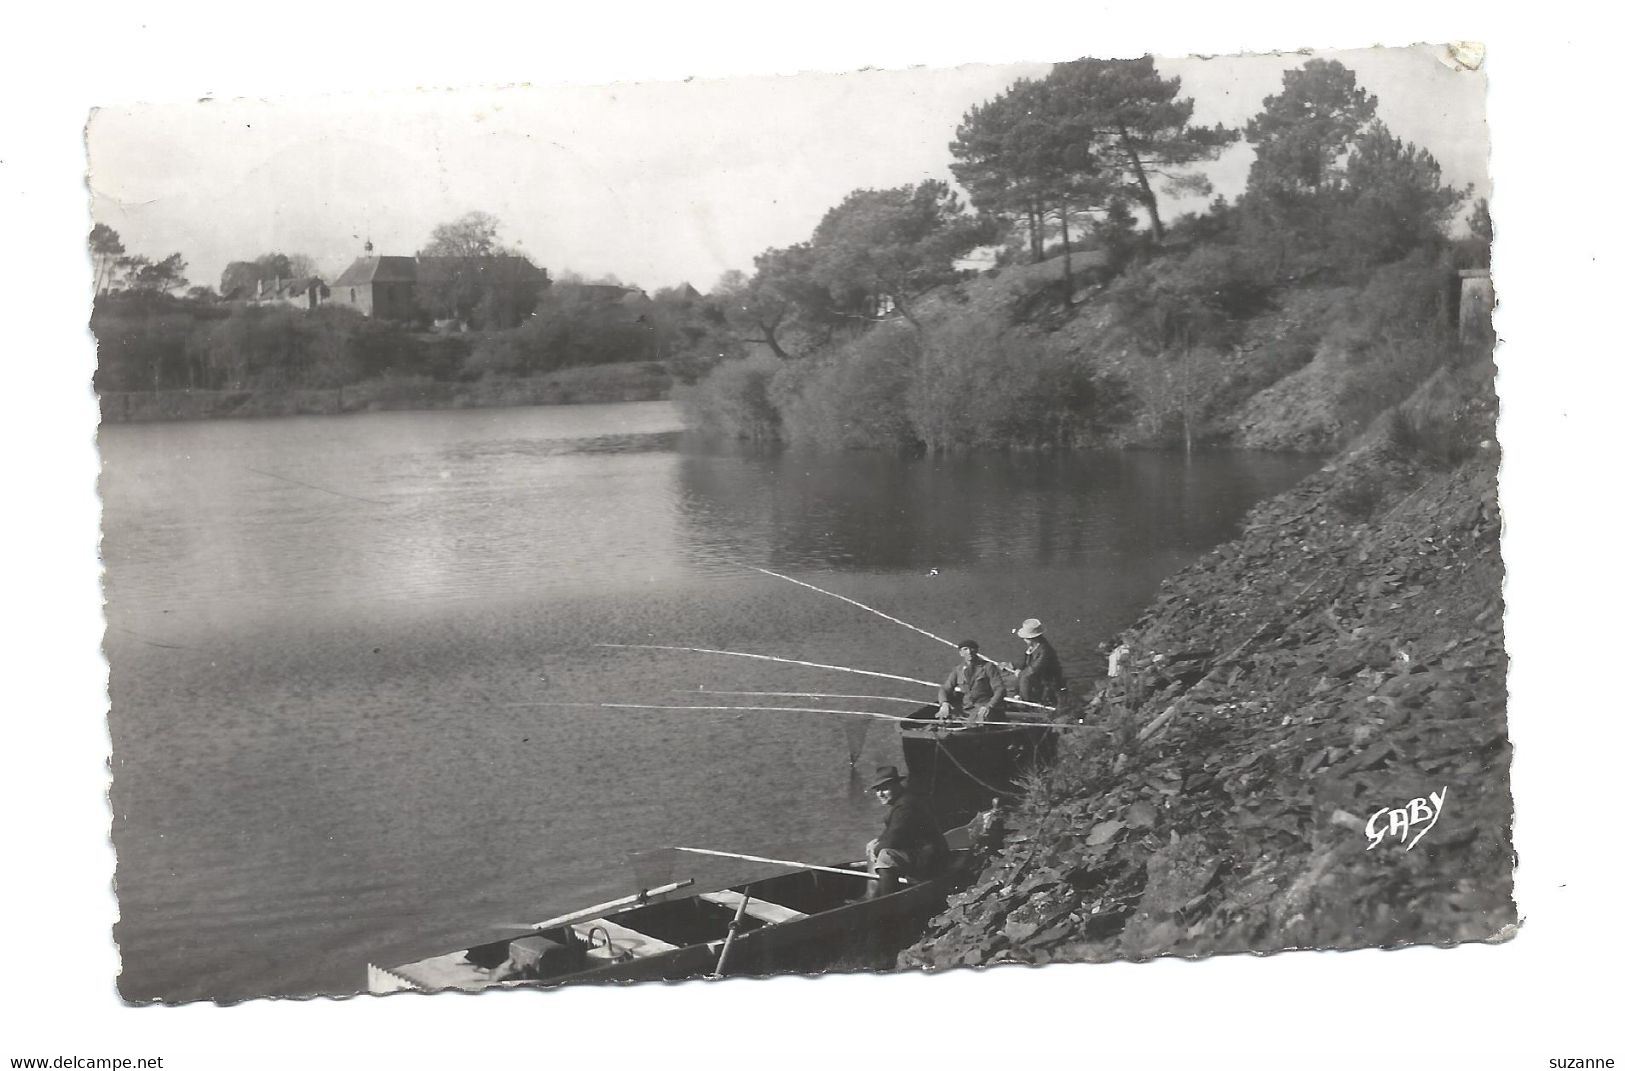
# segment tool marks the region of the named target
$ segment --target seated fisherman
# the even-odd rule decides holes
[[[1021,699],[1054,707],[1065,684],[1058,656],[1045,634],[1040,619],[1027,619],[1019,628],[1011,629],[1013,633],[1026,642],[1026,648],[1020,665],[1011,667],[1016,676],[1016,689]]]
[[[980,657],[978,642],[966,639],[958,644],[961,661],[939,687],[939,719],[962,718],[971,724],[1004,720],[1005,683],[998,666]]]
[[[948,859],[949,849],[935,817],[926,800],[906,790],[906,783],[895,766],[880,766],[871,790],[888,811],[882,833],[866,845],[869,870],[875,877],[867,896],[884,895],[896,890],[898,877],[927,878],[939,872]]]

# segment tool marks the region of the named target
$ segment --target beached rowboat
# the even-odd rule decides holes
[[[907,884],[887,895],[862,899],[869,885],[861,863],[808,867],[714,891],[696,891],[690,882],[675,883],[486,940],[471,947],[388,968],[368,964],[367,989],[374,994],[405,990],[481,990],[494,987],[703,977],[720,973],[728,975],[763,975],[818,967],[833,948],[862,949],[896,942],[941,908],[948,893],[968,872],[971,829],[961,827],[948,835],[955,850],[940,876]]]
[[[899,734],[911,789],[928,794],[940,820],[954,823],[988,807],[994,798],[1017,795],[1022,778],[1037,766],[1054,758],[1059,732],[1047,719],[1018,712],[1010,712],[1008,721],[973,724],[936,721],[937,706],[922,706],[909,720],[899,723]]]

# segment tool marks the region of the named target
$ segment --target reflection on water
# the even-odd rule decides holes
[[[873,764],[899,761],[895,739],[879,721],[755,711],[628,711],[596,704],[749,705],[704,692],[801,690],[924,699],[928,689],[776,663],[601,645],[656,644],[733,649],[937,679],[955,660],[951,650],[852,607],[750,570],[761,565],[850,596],[943,635],[978,637],[1001,658],[1017,650],[1007,629],[1029,615],[1045,619],[1074,681],[1097,671],[1097,644],[1137,615],[1163,577],[1227,534],[1249,503],[1287,485],[1313,463],[1272,457],[1125,455],[929,459],[769,452],[691,442],[665,403],[114,426],[103,430],[106,580],[123,993],[133,998],[189,999],[358,990],[366,960],[399,961],[469,943],[483,932],[632,891],[631,853],[673,842],[789,858],[844,858],[872,834],[879,815],[860,789]],[[687,875],[720,885],[750,874],[696,858]],[[896,703],[767,700],[763,705],[895,710]]]
[[[821,569],[833,564],[875,570],[1031,564],[1207,547],[1229,534],[1241,508],[1306,471],[1303,459],[1233,453],[1194,457],[1136,453],[931,458],[907,461],[876,454],[772,453],[738,450],[726,453],[689,452],[679,464],[682,514],[692,527],[694,550],[726,559],[764,556],[780,567]]]

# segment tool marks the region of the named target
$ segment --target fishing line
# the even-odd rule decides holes
[[[761,706],[664,705],[650,704],[590,702],[538,701],[524,704],[509,704],[536,707],[577,707],[611,709],[683,711],[781,712],[827,714],[869,717],[902,722],[915,720],[908,717],[868,711],[825,708],[804,708]]]
[[[831,873],[844,876],[872,879],[873,875],[866,872],[849,869],[824,866],[798,861],[764,857],[748,854],[693,847],[673,846],[672,850],[697,854]],[[908,879],[900,878],[905,884],[909,883]]]
[[[821,588],[804,581],[759,567],[745,566],[752,570],[834,598],[859,608],[958,650],[958,644],[854,599]],[[1012,704],[1046,710],[1056,709],[1041,704],[1017,698],[1007,698],[1007,702]]]
[[[936,689],[936,683],[906,676],[842,666],[816,663],[793,659],[742,652],[666,645],[599,643],[593,646],[621,649],[650,649],[712,654],[755,659],[837,671],[916,684]]]
[[[275,473],[251,467],[243,466],[247,471],[329,494],[339,497],[377,505],[390,505],[383,500],[373,499],[338,491]]]
[[[924,705],[924,700],[901,697],[869,695],[806,692],[800,691],[732,691],[701,688],[679,690],[681,694],[692,694],[757,697],[793,697],[888,701],[915,706]]]
[[[856,600],[818,587],[806,582],[762,568],[747,566],[754,571],[774,577],[845,602],[946,645],[957,648],[956,643]]]

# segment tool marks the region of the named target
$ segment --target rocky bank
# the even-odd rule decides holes
[[[1428,388],[1319,473],[1251,512],[1241,535],[1166,582],[1155,604],[1121,636],[1120,671],[1070,708],[1061,755],[1006,817],[1006,834],[981,871],[898,959],[906,967],[1083,961],[1301,948],[1383,947],[1505,939],[1515,930],[1509,772],[1493,405],[1487,361]],[[1399,836],[1385,808],[1421,818]],[[1372,845],[1367,827],[1391,832]]]

